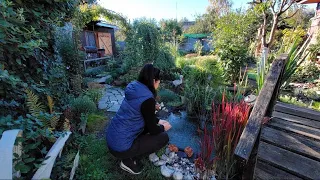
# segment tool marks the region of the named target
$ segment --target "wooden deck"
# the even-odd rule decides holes
[[[314,111],[310,109],[297,107],[295,106],[278,102],[274,108],[272,115],[272,119],[262,127],[259,141],[257,158],[254,173],[254,179],[320,179],[320,112]]]

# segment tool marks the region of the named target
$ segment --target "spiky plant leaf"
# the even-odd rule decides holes
[[[39,103],[39,99],[38,96],[33,93],[30,89],[26,89],[25,91],[27,95],[27,99],[26,103],[29,110],[31,114],[37,117],[38,115],[39,117],[40,112],[43,112],[45,108],[41,103],[40,101]]]

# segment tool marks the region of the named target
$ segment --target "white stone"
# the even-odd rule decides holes
[[[216,177],[214,175],[213,178],[212,176],[210,180],[216,180]]]
[[[169,158],[172,159],[175,157],[175,152],[170,152],[169,154]]]
[[[171,152],[168,147],[167,149],[166,147],[165,154],[168,155],[169,155],[170,151]]]
[[[162,160],[166,161],[166,162],[170,160],[167,155],[163,154],[161,157]]]
[[[149,159],[152,163],[156,163],[155,162],[159,161],[159,157],[154,153],[153,153],[149,155]]]
[[[164,165],[162,166],[161,167],[161,173],[164,177],[169,178],[171,177],[174,172],[175,171],[169,168]]]
[[[161,166],[165,164],[166,162],[164,160],[161,160],[157,161],[153,164],[156,166]]]
[[[193,180],[194,179],[192,175],[188,174],[184,176],[183,179],[186,180]]]
[[[182,180],[183,178],[183,174],[181,172],[177,171],[178,172],[174,172],[173,175],[173,179],[176,180]]]

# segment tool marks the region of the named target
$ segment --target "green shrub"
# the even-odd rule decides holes
[[[320,100],[320,94],[316,93],[320,91],[320,88],[316,87],[313,88],[311,88],[303,91],[303,95],[307,97],[312,100]]]
[[[187,66],[183,69],[184,81],[185,86],[184,89],[184,95],[187,101],[188,112],[195,113],[202,113],[206,111],[211,108],[211,104],[217,93],[217,89],[220,85],[224,84],[224,75],[223,70],[220,63],[213,57],[203,57],[201,58],[195,58],[195,65],[191,65]]]
[[[194,48],[196,52],[198,55],[199,57],[201,55],[203,50],[203,46],[200,40],[196,41],[196,43],[194,44]]]
[[[92,100],[87,96],[79,96],[79,97],[72,100],[71,105],[71,109],[74,114],[79,116],[80,118],[81,113],[86,114],[88,114],[96,112],[97,108],[95,102]]]
[[[305,64],[297,68],[297,69],[293,75],[291,79],[292,82],[300,82],[302,83],[307,82],[311,82],[316,79],[319,79],[320,77],[320,66],[318,65],[314,62],[309,62]]]
[[[175,67],[175,60],[170,51],[167,47],[162,47],[159,52],[158,56],[154,62],[153,65],[158,68],[164,73],[170,73],[170,70]]]
[[[103,93],[104,89],[88,89],[88,90],[84,92],[84,95],[89,97],[95,104],[98,104],[99,100],[103,97]]]
[[[178,57],[176,61],[176,66],[179,68],[183,69],[187,66],[190,65],[194,65],[197,59],[195,58],[190,58]]]
[[[286,95],[282,96],[279,97],[280,101],[286,103],[296,105],[302,107],[308,107],[308,105],[303,102],[302,101],[297,99],[296,97],[293,97]]]
[[[161,89],[158,93],[158,94],[160,97],[160,101],[161,101],[165,103],[171,102],[175,102],[180,101],[180,99],[179,95],[178,95],[172,91],[167,89]]]

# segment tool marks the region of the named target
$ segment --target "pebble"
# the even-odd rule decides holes
[[[184,176],[183,179],[186,180],[193,180],[194,179],[192,175],[188,174]]]
[[[149,155],[149,159],[152,163],[156,163],[154,162],[159,161],[159,157],[154,153],[153,153]]]
[[[169,178],[173,175],[174,171],[174,170],[171,169],[164,165],[162,166],[161,167],[161,173],[164,177]]]
[[[169,155],[171,151],[170,152],[169,148],[166,148],[165,153],[165,155]]]
[[[154,165],[157,166],[161,166],[165,164],[166,162],[164,160],[161,160],[154,162]]]
[[[177,171],[173,173],[173,179],[176,180],[182,180],[183,178],[183,174],[181,172]]]
[[[210,180],[216,180],[216,177],[214,175],[213,178],[212,176]]]
[[[167,162],[170,160],[168,156],[164,154],[161,156],[161,159]]]
[[[175,152],[170,152],[169,155],[170,160],[171,159],[175,158]]]

